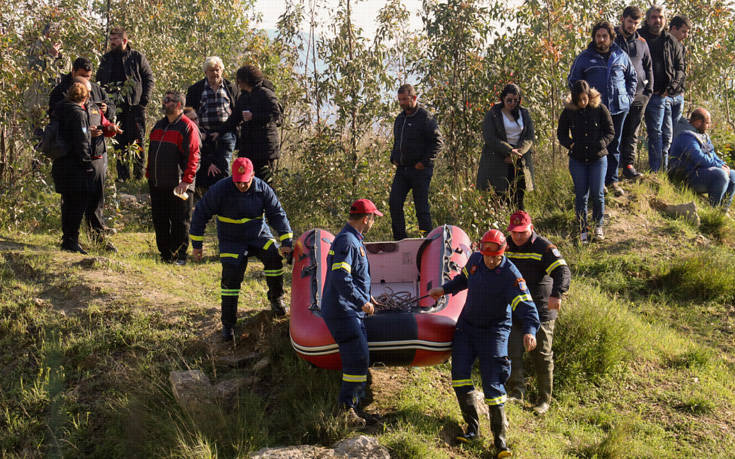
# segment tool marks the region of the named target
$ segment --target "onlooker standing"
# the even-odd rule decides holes
[[[118,180],[125,181],[130,178],[130,172],[127,161],[128,146],[135,144],[135,152],[133,156],[133,174],[136,179],[142,178],[144,161],[143,156],[143,139],[145,132],[145,109],[150,99],[154,84],[152,71],[145,56],[136,50],[131,49],[126,30],[121,27],[112,27],[109,33],[110,51],[102,56],[96,79],[101,84],[106,87],[108,93],[115,95],[114,99],[118,102],[118,120],[124,133],[115,136],[118,143],[116,147]]]
[[[687,51],[684,42],[687,38],[691,29],[691,22],[685,15],[677,15],[672,18],[669,24],[669,33],[676,38],[681,46],[682,52],[682,63],[684,75],[678,90],[670,94],[671,98],[671,108],[672,126],[674,131],[682,116],[684,101],[684,95],[686,80],[687,62]]]
[[[484,145],[477,176],[477,188],[484,191],[488,190],[490,184],[496,193],[518,209],[524,210],[524,197],[526,189],[533,190],[533,180],[532,147],[535,139],[533,122],[528,111],[521,106],[521,90],[516,84],[507,84],[500,94],[500,103],[496,103],[486,114],[482,126]]]
[[[592,32],[592,41],[587,48],[574,60],[568,79],[569,89],[576,81],[584,80],[600,93],[602,102],[611,114],[614,127],[614,136],[608,147],[607,169],[605,175],[605,185],[612,187],[617,195],[622,195],[623,191],[618,184],[618,165],[620,157],[619,145],[623,124],[636,93],[637,81],[636,72],[628,56],[615,42],[615,33],[611,24],[606,21],[600,21],[593,25]]]
[[[230,132],[234,133],[237,127],[242,123],[238,148],[238,156],[247,158],[251,160],[255,169],[255,176],[269,184],[272,182],[276,159],[280,158],[280,143],[278,127],[282,115],[280,105],[274,92],[266,86],[268,86],[262,72],[255,65],[247,65],[238,69],[236,76],[238,86],[242,91],[230,116],[219,130],[220,135]]]
[[[647,10],[644,26],[639,30],[639,34],[645,39],[649,47],[653,65],[654,81],[653,93],[645,110],[645,119],[648,136],[648,152],[650,169],[654,171],[667,170],[668,152],[671,144],[673,127],[671,114],[672,102],[671,95],[680,93],[684,78],[684,64],[681,46],[674,37],[664,30],[665,21],[662,7],[654,5]]]
[[[164,117],[155,124],[151,132],[146,173],[150,190],[152,215],[158,249],[161,255],[162,261],[182,265],[186,263],[189,240],[188,236],[192,210],[195,175],[199,163],[200,135],[197,126],[183,114],[184,97],[179,92],[168,90],[163,100]]]
[[[394,143],[390,159],[396,167],[396,171],[390,192],[389,203],[394,241],[407,238],[403,206],[408,193],[412,189],[419,229],[422,237],[432,230],[432,226],[429,202],[429,187],[433,172],[433,163],[442,146],[442,140],[438,125],[433,116],[423,107],[418,104],[416,91],[412,85],[404,84],[398,90],[398,101],[402,111],[397,117],[394,124]]]
[[[587,199],[591,196],[593,208],[593,218],[596,239],[603,239],[604,197],[604,179],[607,168],[608,151],[607,147],[615,135],[612,119],[605,105],[601,103],[600,93],[583,80],[579,80],[572,86],[571,97],[561,115],[557,131],[557,137],[561,145],[569,150],[569,169],[574,183],[575,199],[575,210],[580,230],[580,242],[587,243],[589,239],[587,219]]]
[[[650,52],[646,41],[638,34],[637,29],[642,17],[642,10],[636,6],[627,6],[623,12],[620,25],[616,30],[616,37],[615,42],[629,57],[635,70],[637,77],[636,93],[622,127],[620,146],[622,173],[625,178],[634,179],[640,175],[634,167],[638,132],[648,101],[653,91],[654,80],[652,62]]]
[[[199,120],[198,125],[203,138],[199,171],[196,178],[197,193],[203,195],[207,188],[228,175],[236,140],[235,132],[230,131],[215,135],[217,131],[227,120],[234,110],[239,92],[233,83],[223,78],[224,65],[221,59],[215,55],[206,58],[203,64],[204,78],[188,88],[186,96],[186,105],[195,109]]]

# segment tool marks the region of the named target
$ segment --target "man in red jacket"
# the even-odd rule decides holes
[[[151,200],[151,208],[158,249],[164,262],[185,265],[189,241],[189,229],[193,205],[194,178],[199,164],[200,136],[197,126],[183,114],[184,97],[180,93],[168,90],[163,100],[164,117],[157,122],[151,131],[146,174],[149,184]]]

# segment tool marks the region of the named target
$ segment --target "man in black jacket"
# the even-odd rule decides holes
[[[672,97],[671,110],[672,124],[674,131],[672,138],[672,142],[676,135],[676,128],[682,116],[684,101],[684,94],[686,81],[687,61],[687,50],[684,42],[688,37],[692,25],[687,16],[681,15],[677,15],[672,18],[669,24],[669,33],[680,43],[682,50],[683,65],[684,71],[684,77],[677,91],[669,95]]]
[[[88,58],[80,57],[75,60],[71,72],[63,77],[60,83],[54,87],[49,97],[49,115],[53,115],[54,110],[58,103],[64,99],[66,93],[75,80],[81,80],[89,85],[89,97],[86,104],[86,110],[90,119],[89,124],[95,135],[91,136],[91,155],[94,174],[89,191],[88,209],[84,212],[88,226],[92,231],[91,236],[104,243],[104,248],[109,251],[115,251],[114,246],[108,241],[104,239],[104,233],[109,230],[104,223],[103,213],[105,181],[107,169],[107,157],[106,146],[103,133],[98,128],[102,124],[102,116],[109,120],[114,116],[115,107],[102,87],[91,81],[92,71],[92,63]]]
[[[215,55],[206,58],[203,64],[205,78],[190,86],[187,91],[186,98],[186,105],[196,111],[203,140],[200,162],[200,166],[196,178],[197,194],[202,197],[207,188],[228,175],[236,140],[236,133],[229,131],[217,136],[216,131],[225,123],[234,110],[239,91],[233,83],[223,78],[224,65],[221,59]]]
[[[238,69],[236,76],[238,86],[242,91],[238,99],[234,110],[228,119],[219,130],[221,135],[227,132],[235,132],[236,128],[241,125],[238,147],[238,157],[245,157],[251,160],[254,166],[255,176],[270,185],[272,181],[276,161],[280,156],[280,143],[278,125],[282,116],[281,107],[270,83],[264,79],[263,73],[254,65],[246,65]]]
[[[153,74],[147,60],[144,55],[130,47],[128,40],[127,32],[121,27],[112,27],[109,36],[111,50],[102,57],[96,77],[97,81],[105,87],[117,103],[119,111],[118,116],[123,133],[115,137],[118,143],[116,147],[118,180],[125,181],[130,178],[130,171],[126,160],[128,151],[134,147],[133,162],[133,172],[136,179],[142,178],[144,161],[143,156],[143,139],[145,132],[145,109],[150,99],[154,84]]]
[[[623,176],[628,179],[634,179],[640,175],[636,170],[634,166],[636,145],[638,132],[647,103],[653,91],[654,78],[651,55],[646,41],[641,37],[636,30],[642,18],[642,10],[636,6],[629,6],[624,9],[620,25],[616,30],[616,44],[627,53],[635,69],[637,76],[636,94],[631,104],[630,109],[622,128],[622,134],[620,143],[621,163]]]
[[[648,146],[649,166],[652,171],[666,170],[668,161],[668,151],[672,141],[673,130],[671,109],[672,103],[671,96],[677,94],[681,89],[684,79],[684,65],[682,48],[676,39],[665,30],[665,21],[663,8],[659,6],[653,6],[647,10],[645,23],[638,33],[646,40],[651,54],[654,79],[653,93],[645,110],[645,119],[648,136]]]
[[[408,192],[412,189],[419,229],[422,237],[432,230],[432,225],[429,202],[429,187],[433,172],[433,164],[442,146],[442,139],[437,122],[431,114],[417,103],[417,95],[413,86],[405,83],[398,90],[398,101],[402,111],[397,117],[394,124],[394,144],[390,159],[396,167],[396,171],[390,192],[389,203],[394,241],[407,238],[403,206]]]
[[[510,233],[506,255],[516,266],[523,276],[538,310],[541,325],[536,334],[537,346],[530,354],[535,368],[538,385],[538,395],[534,409],[536,414],[543,414],[548,411],[551,400],[553,381],[553,355],[552,346],[554,326],[561,303],[562,296],[569,288],[571,274],[566,262],[555,245],[534,232],[530,216],[525,211],[518,211],[511,216],[508,229]],[[523,333],[520,325],[514,322],[511,331],[508,346],[508,352],[511,359],[511,374],[506,384],[510,397],[522,399],[525,392],[525,382],[523,364]]]

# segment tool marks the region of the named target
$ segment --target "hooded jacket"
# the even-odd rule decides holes
[[[591,89],[589,103],[585,108],[580,108],[568,98],[565,107],[560,116],[557,132],[557,137],[561,145],[569,150],[569,155],[576,160],[588,164],[594,162],[607,155],[607,147],[614,137],[614,127],[610,113],[602,103],[600,94],[596,89]]]
[[[56,191],[61,194],[68,193],[87,193],[86,184],[93,172],[91,153],[91,136],[89,128],[89,117],[87,111],[81,106],[65,99],[56,105],[53,111],[53,115],[59,122],[59,133],[67,148],[67,155],[53,161],[52,172]]]
[[[630,37],[625,37],[622,29],[618,26],[615,30],[616,34],[615,43],[627,54],[633,65],[637,76],[636,94],[642,94],[648,98],[653,92],[654,80],[652,62],[650,51],[646,41],[635,30]]]
[[[637,83],[637,74],[627,54],[615,43],[611,44],[608,60],[596,50],[594,42],[588,44],[588,48],[578,55],[572,66],[567,81],[570,90],[577,80],[586,80],[590,86],[600,92],[603,103],[612,115],[627,112],[636,93]]]
[[[137,51],[132,49],[128,43],[127,47],[122,53],[122,59],[123,69],[127,80],[132,80],[133,84],[130,91],[124,93],[122,97],[123,103],[129,106],[139,105],[144,107],[149,103],[154,85],[153,73],[147,60],[144,55]],[[114,52],[110,51],[102,56],[96,76],[96,80],[103,86],[109,85],[112,81],[113,59],[117,58]]]
[[[670,174],[690,178],[694,176],[698,169],[703,169],[715,167],[722,167],[725,163],[717,154],[710,138],[708,134],[698,132],[694,126],[687,120],[682,118],[678,124],[679,132],[671,146],[669,156],[669,170]]]

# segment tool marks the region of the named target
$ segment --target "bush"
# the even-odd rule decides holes
[[[654,288],[663,289],[682,300],[716,301],[732,301],[735,297],[735,256],[728,250],[711,246],[703,253],[686,257],[682,259],[670,261],[659,276],[654,277],[651,282]]]

